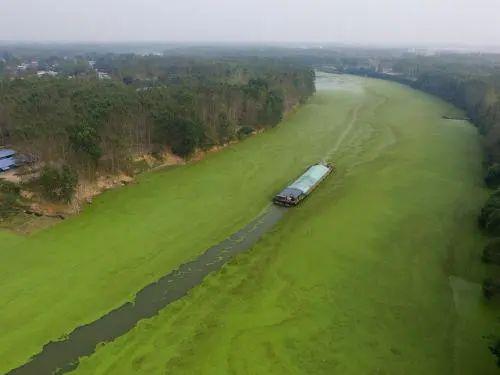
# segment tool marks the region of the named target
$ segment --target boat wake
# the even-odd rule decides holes
[[[347,126],[340,136],[337,141],[331,149],[325,154],[324,158],[324,162],[327,162],[331,160],[337,152],[347,136],[352,130],[354,126],[358,119],[359,112],[362,106],[362,104],[357,105],[352,111],[351,118]]]

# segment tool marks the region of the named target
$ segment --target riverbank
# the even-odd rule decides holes
[[[95,198],[107,191],[115,189],[134,183],[139,175],[172,167],[199,162],[209,155],[218,152],[247,138],[263,132],[265,128],[259,128],[241,139],[232,141],[222,145],[214,146],[208,149],[198,149],[188,158],[182,158],[169,151],[164,152],[156,158],[149,154],[137,156],[134,160],[134,164],[141,167],[133,168],[133,173],[105,174],[97,173],[94,180],[79,179],[74,195],[69,203],[47,201],[39,193],[28,190],[21,190],[21,198],[24,206],[19,208],[18,213],[7,218],[0,220],[0,230],[9,230],[17,234],[30,235],[38,231],[46,229],[80,213],[86,206],[91,204]],[[9,181],[22,187],[38,173],[31,173],[27,176],[18,175],[19,170],[13,170],[0,176],[0,180]],[[285,119],[297,110],[298,106],[294,106],[286,114]]]
[[[48,228],[64,220],[77,215],[98,196],[105,192],[134,183],[137,177],[141,174],[200,161],[209,155],[222,150],[243,140],[265,131],[268,127],[264,125],[256,125],[252,127],[246,127],[246,132],[237,132],[237,136],[225,143],[206,148],[197,148],[189,156],[181,157],[175,154],[168,148],[157,154],[145,153],[134,156],[125,171],[113,173],[97,170],[91,179],[84,176],[78,176],[74,192],[68,202],[47,200],[40,188],[38,179],[45,164],[39,163],[27,164],[18,169],[0,174],[0,182],[4,180],[17,186],[20,193],[15,198],[16,204],[9,206],[9,215],[0,215],[0,230],[9,230],[17,234],[28,235]],[[299,109],[301,104],[293,102],[285,103],[283,114],[283,122]]]

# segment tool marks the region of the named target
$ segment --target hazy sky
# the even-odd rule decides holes
[[[234,0],[0,0],[0,40],[49,41],[218,41],[283,42],[298,41],[394,44],[434,43],[450,43],[492,45],[500,45],[500,0],[254,0],[248,1]]]

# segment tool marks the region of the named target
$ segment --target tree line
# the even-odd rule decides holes
[[[91,179],[100,171],[113,173],[129,171],[135,157],[144,154],[158,154],[167,149],[182,157],[188,157],[196,150],[223,144],[261,128],[275,126],[291,108],[304,101],[315,92],[314,71],[301,66],[269,60],[245,61],[174,59],[156,56],[104,55],[95,63],[113,79],[101,80],[87,73],[68,77],[26,77],[0,80],[0,144],[8,145],[42,164],[68,168],[80,177]]]

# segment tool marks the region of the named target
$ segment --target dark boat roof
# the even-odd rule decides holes
[[[298,198],[304,193],[300,190],[295,188],[291,188],[287,187],[276,196],[279,197],[286,197]]]

